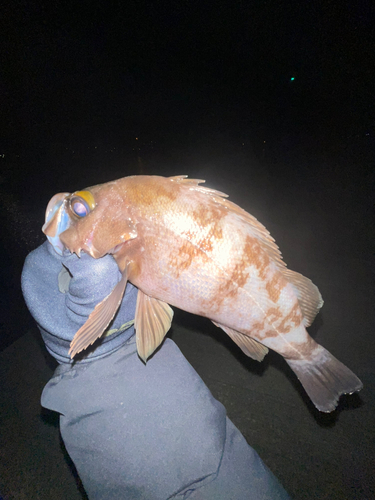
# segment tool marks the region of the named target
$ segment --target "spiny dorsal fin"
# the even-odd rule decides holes
[[[282,255],[274,239],[266,228],[253,216],[234,203],[226,199],[227,195],[218,191],[200,186],[199,184],[206,181],[194,179],[187,179],[186,176],[178,176],[170,178],[180,183],[190,184],[194,190],[208,195],[214,203],[218,204],[226,208],[230,212],[234,214],[251,227],[251,232],[257,239],[262,248],[275,263],[284,276],[293,286],[297,295],[304,318],[304,326],[310,326],[323,304],[323,300],[317,287],[307,278],[300,274],[286,268],[286,265],[282,258]]]
[[[279,249],[269,232],[256,218],[232,202],[226,199],[228,195],[219,191],[201,186],[198,184],[205,182],[204,180],[192,179],[188,179],[183,175],[170,177],[171,180],[183,184],[190,184],[193,190],[209,195],[211,201],[224,207],[230,212],[234,214],[247,224],[251,226],[251,230],[253,234],[258,240],[264,251],[266,251],[270,258],[281,268],[286,267]]]
[[[173,311],[167,303],[151,297],[139,290],[138,292],[134,326],[136,331],[136,340],[138,353],[141,359],[146,363],[147,360],[161,343],[170,328],[173,316]]]
[[[303,323],[307,327],[311,325],[323,304],[324,302],[317,286],[312,283],[312,281],[301,274],[285,268],[282,272],[284,276],[293,286],[299,302],[304,319]]]
[[[198,185],[207,181],[200,179],[188,179],[186,174],[177,176],[169,177],[170,180],[176,182],[180,184],[190,185],[194,191],[196,191],[213,196],[217,196],[222,197],[227,199],[228,195],[224,193],[217,190]]]
[[[274,239],[264,225],[259,222],[256,218],[235,204],[225,199],[214,199],[233,213],[237,215],[241,220],[251,226],[252,233],[257,239],[264,251],[266,251],[270,258],[281,268],[285,267],[286,265],[282,258],[282,255]]]

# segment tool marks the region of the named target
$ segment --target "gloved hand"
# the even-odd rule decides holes
[[[82,252],[79,259],[75,254],[57,255],[50,243],[46,242],[28,255],[26,259],[22,275],[22,289],[26,303],[40,330],[48,351],[61,363],[72,363],[68,353],[71,340],[80,327],[84,324],[96,305],[108,295],[121,278],[121,274],[114,259],[111,255],[107,255],[100,259],[94,259],[89,255]],[[83,362],[99,358],[117,349],[135,333],[131,322],[134,318],[137,293],[137,289],[128,282],[122,303],[113,321],[105,333],[101,338],[75,358]]]

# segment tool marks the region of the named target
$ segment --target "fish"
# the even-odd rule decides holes
[[[284,357],[318,410],[329,413],[335,409],[342,394],[351,394],[362,389],[362,383],[356,375],[309,335],[306,328],[311,325],[323,304],[320,292],[310,279],[287,268],[278,246],[268,231],[257,219],[229,200],[225,193],[203,186],[204,180],[191,179],[184,175],[170,177],[135,175],[91,187],[72,193],[60,193],[52,197],[47,207],[43,231],[58,253],[70,252],[79,255],[83,251],[96,259],[112,254],[123,276],[110,294],[96,306],[86,322],[74,336],[70,348],[71,357],[85,349],[101,336],[113,319],[120,304],[128,281],[138,288],[134,325],[138,355],[145,363],[159,346],[170,328],[173,316],[172,306],[209,319],[232,339],[246,355],[261,362],[270,349]]]

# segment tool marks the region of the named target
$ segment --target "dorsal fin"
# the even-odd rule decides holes
[[[219,197],[226,198],[229,196],[224,193],[217,190],[198,185],[207,181],[200,179],[188,179],[186,175],[180,175],[167,178],[172,181],[181,184],[190,185],[194,191],[196,191],[213,196],[217,196]]]
[[[234,214],[250,226],[253,234],[258,240],[263,249],[264,249],[272,260],[281,268],[287,267],[282,259],[282,255],[274,240],[267,229],[253,216],[234,203],[226,199],[228,195],[219,191],[201,186],[198,184],[206,182],[204,180],[194,179],[189,179],[184,175],[179,175],[181,176],[170,177],[171,181],[190,185],[192,190],[200,192],[209,196],[213,202],[226,208],[230,212]]]
[[[215,190],[198,185],[206,181],[195,179],[186,179],[187,176],[181,175],[170,179],[179,183],[189,184],[193,190],[206,194],[210,197],[211,201],[224,207],[230,212],[234,214],[251,227],[251,232],[257,239],[262,248],[275,263],[283,275],[293,286],[299,302],[304,319],[304,326],[310,326],[323,304],[321,295],[317,287],[309,279],[298,273],[287,269],[281,253],[274,239],[266,228],[253,216],[234,203],[226,199],[227,195]]]
[[[317,286],[312,283],[312,281],[301,274],[285,268],[282,272],[285,278],[292,284],[298,299],[304,319],[303,323],[307,327],[311,325],[323,304],[324,302]]]
[[[252,233],[257,239],[263,249],[279,268],[284,269],[286,265],[282,258],[281,252],[274,239],[264,225],[259,222],[256,218],[235,204],[226,199],[216,200],[215,201],[220,203],[246,223],[251,226]]]
[[[274,262],[287,280],[292,284],[298,299],[304,319],[304,324],[306,327],[311,325],[323,304],[323,300],[318,288],[314,285],[310,279],[297,272],[287,269],[286,265],[282,258],[279,248],[266,228],[255,218],[236,205],[227,200],[222,200],[222,204],[229,207],[244,221],[251,225],[253,234],[257,237],[258,241],[263,249]]]

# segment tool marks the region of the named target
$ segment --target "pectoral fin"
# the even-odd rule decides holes
[[[106,329],[113,318],[121,302],[126,286],[128,278],[128,267],[125,267],[121,279],[117,284],[112,291],[104,300],[97,304],[95,308],[84,325],[76,333],[70,345],[69,353],[72,358],[81,351],[85,349],[101,336]]]
[[[232,340],[237,344],[246,355],[259,362],[263,360],[265,356],[268,352],[268,348],[263,345],[255,340],[249,337],[230,328],[214,322],[213,323],[227,333]]]
[[[166,303],[148,296],[139,290],[138,292],[135,319],[136,340],[138,353],[141,359],[146,362],[148,358],[162,342],[166,334],[170,328],[173,316],[173,311],[170,306]]]

